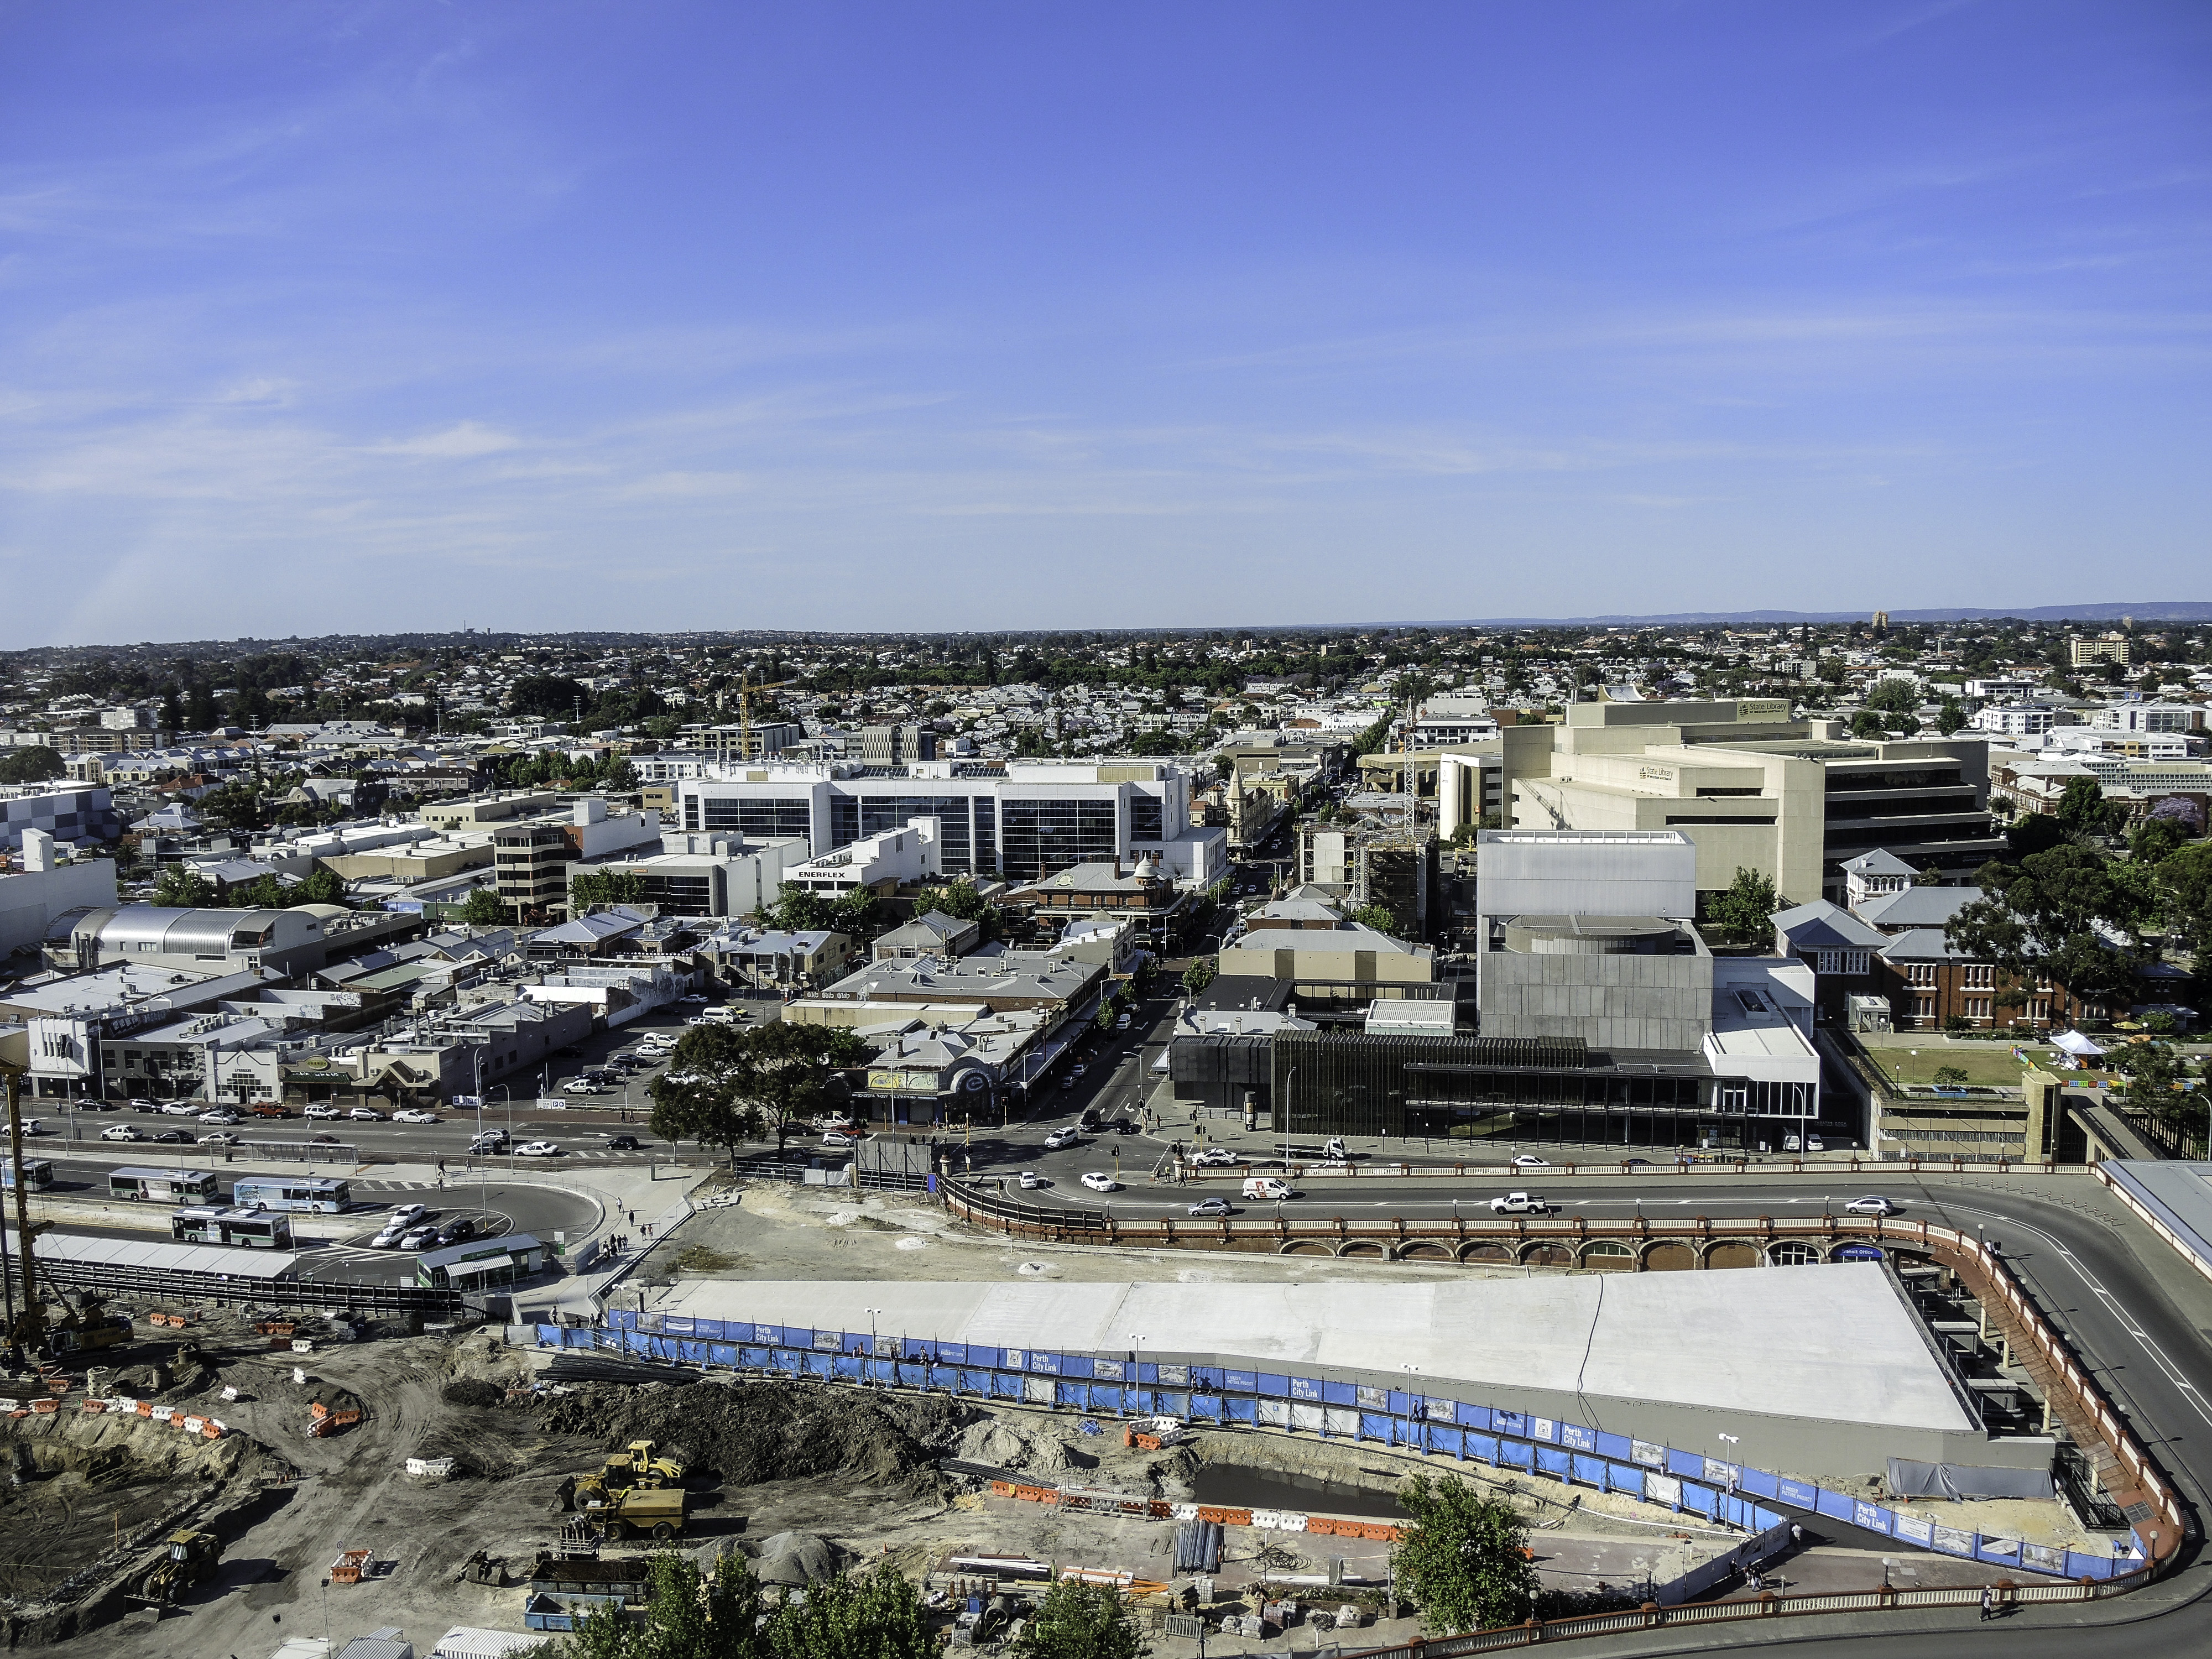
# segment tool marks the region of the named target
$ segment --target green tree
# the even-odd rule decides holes
[[[0,760],[0,784],[15,785],[35,783],[65,777],[68,768],[62,757],[52,748],[44,745],[33,745],[9,750]]]
[[[2069,842],[2027,856],[2014,865],[1993,860],[1976,873],[1984,897],[1961,908],[1945,925],[1946,940],[1970,959],[1995,963],[2011,982],[1996,999],[2002,1005],[2016,1006],[2025,999],[2028,983],[2047,977],[2078,996],[2095,1000],[2112,996],[2131,981],[2128,960],[2097,937],[2092,925],[2099,921],[2133,928],[2142,921],[2134,896],[2114,884],[2106,862],[2084,846]]]
[[[509,920],[507,906],[493,888],[480,886],[471,890],[462,907],[461,919],[469,926],[476,927],[495,927],[505,926]]]
[[[1353,910],[1347,918],[1356,924],[1385,934],[1395,934],[1398,925],[1395,916],[1386,905],[1370,903]]]
[[[988,943],[1001,936],[1004,929],[1004,915],[1000,908],[985,898],[969,878],[963,876],[948,884],[927,885],[919,890],[915,901],[914,915],[920,916],[934,910],[957,919],[978,923],[980,941]]]
[[[850,1029],[779,1022],[749,1029],[715,1024],[690,1027],[678,1042],[667,1072],[649,1086],[655,1105],[650,1122],[655,1133],[671,1140],[688,1139],[730,1149],[733,1161],[738,1143],[774,1133],[781,1153],[794,1121],[845,1103],[850,1094],[842,1073],[866,1063],[871,1050]]]
[[[762,908],[763,918],[775,928],[795,933],[819,930],[827,925],[830,902],[812,889],[786,885],[776,900]]]
[[[2069,780],[2054,813],[2062,826],[2077,834],[2094,832],[2106,818],[2106,805],[2101,785],[2093,777],[2081,776]]]
[[[1218,969],[1214,957],[1208,957],[1194,960],[1187,966],[1182,976],[1182,983],[1186,993],[1194,999],[1202,994],[1218,975]]]
[[[289,895],[275,875],[263,875],[251,883],[240,884],[231,888],[226,896],[226,902],[233,908],[287,908],[291,902]]]
[[[156,881],[154,902],[158,906],[183,908],[209,908],[216,903],[216,893],[213,883],[184,865],[164,866]]]
[[[1522,1623],[1531,1615],[1538,1587],[1537,1574],[1527,1554],[1527,1526],[1507,1498],[1486,1496],[1462,1480],[1422,1473],[1409,1478],[1398,1494],[1398,1505],[1413,1518],[1392,1558],[1395,1574],[1420,1608],[1424,1627],[1439,1633],[1457,1634]]]
[[[2190,951],[2200,968],[2212,957],[2212,842],[2198,842],[2177,850],[2156,866],[2157,882],[2164,896],[2166,914],[2173,941]]]
[[[345,879],[326,866],[317,865],[295,890],[294,902],[301,904],[342,905],[345,902],[346,885]]]
[[[2132,860],[2140,864],[2155,866],[2186,843],[2188,837],[2183,825],[2170,817],[2149,817],[2137,825],[2130,837],[2130,854]]]
[[[1850,729],[1850,736],[1863,740],[1881,740],[1889,736],[1888,728],[1882,715],[1870,709],[1862,708],[1853,715]]]
[[[1917,690],[1911,682],[1894,678],[1880,681],[1866,699],[1866,708],[1887,714],[1912,714],[1917,708],[1921,697]]]
[[[572,875],[570,884],[570,903],[572,914],[621,905],[635,905],[643,901],[644,880],[635,872],[613,869],[583,869]]]
[[[761,1629],[763,1659],[933,1659],[939,1639],[928,1626],[915,1586],[888,1565],[861,1576],[842,1574],[809,1585],[803,1604],[787,1599]],[[650,1659],[663,1659],[666,1650],[656,1649]]]
[[[1937,1069],[1934,1073],[1933,1081],[1936,1085],[1945,1087],[1964,1087],[1969,1081],[1968,1073],[1963,1069],[1955,1066],[1945,1066]]]
[[[832,902],[829,908],[827,923],[831,929],[854,939],[870,939],[878,929],[878,906],[875,896],[864,888],[858,888]]]
[[[1116,1586],[1063,1579],[1051,1584],[1012,1650],[1018,1659],[1141,1659],[1152,1650],[1139,1632],[1128,1599]]]
[[[735,1554],[720,1557],[710,1578],[682,1555],[658,1554],[651,1561],[644,1619],[635,1622],[617,1607],[593,1607],[571,1636],[545,1650],[556,1659],[932,1659],[939,1646],[914,1585],[888,1565],[862,1575],[840,1574],[810,1585],[803,1600],[788,1596],[771,1609],[747,1562]]]
[[[1777,908],[1777,894],[1771,876],[1738,866],[1730,886],[1711,900],[1708,913],[1711,923],[1732,940],[1741,943],[1759,943],[1772,938],[1772,918]]]
[[[1956,697],[1947,694],[1942,699],[1936,720],[1936,729],[1944,737],[1951,736],[1966,726],[1970,718],[1964,707]]]

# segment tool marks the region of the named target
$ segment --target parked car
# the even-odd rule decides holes
[[[607,1092],[604,1086],[582,1077],[568,1079],[562,1086],[562,1090],[565,1094],[581,1096],[595,1096]]]
[[[239,1112],[226,1108],[219,1108],[198,1113],[198,1121],[204,1123],[220,1126],[235,1125],[241,1121]]]
[[[1018,1186],[1023,1190],[1036,1190],[1044,1184],[1041,1178],[1034,1171],[1024,1170],[1018,1176]]]
[[[419,1203],[409,1203],[394,1206],[390,1212],[389,1222],[398,1224],[404,1227],[420,1221],[427,1212],[424,1206]]]
[[[1079,1131],[1073,1127],[1063,1127],[1051,1132],[1045,1137],[1044,1145],[1048,1149],[1055,1150],[1064,1149],[1077,1145],[1079,1139]]]
[[[1233,1167],[1240,1162],[1238,1156],[1233,1150],[1222,1146],[1208,1147],[1193,1155],[1188,1161],[1195,1167]]]
[[[1553,1207],[1542,1198],[1522,1192],[1515,1192],[1491,1200],[1489,1206],[1493,1213],[1508,1214],[1547,1214]]]
[[[477,1236],[477,1229],[472,1218],[464,1216],[449,1219],[438,1229],[436,1234],[437,1244],[441,1248],[465,1242]]]
[[[1511,1167],[1530,1169],[1552,1168],[1547,1159],[1533,1154],[1520,1154],[1510,1160]]]
[[[558,1144],[545,1140],[540,1139],[529,1142],[517,1149],[517,1156],[527,1158],[549,1158],[559,1156],[562,1149]]]
[[[344,1115],[348,1120],[368,1121],[385,1121],[385,1115],[376,1109],[364,1106],[356,1106],[349,1109]]]
[[[439,1229],[432,1225],[421,1225],[405,1232],[398,1241],[399,1248],[410,1251],[420,1251],[431,1247],[438,1237]]]
[[[1082,1062],[1079,1061],[1073,1065],[1070,1075],[1074,1078],[1081,1078],[1085,1073],[1087,1066]]]
[[[1118,1189],[1119,1183],[1109,1174],[1094,1171],[1082,1174],[1080,1184],[1091,1190],[1109,1193]]]
[[[144,1138],[143,1132],[128,1124],[117,1124],[103,1129],[100,1137],[103,1141],[118,1142],[136,1142]]]
[[[326,1103],[309,1104],[304,1110],[304,1116],[311,1120],[335,1120],[340,1118],[344,1115],[338,1107]]]
[[[1131,1017],[1127,1012],[1123,1012],[1116,1018],[1115,1030],[1125,1030],[1130,1028],[1131,1023]]]
[[[188,1101],[175,1101],[161,1103],[160,1111],[164,1115],[176,1116],[197,1116],[204,1109],[195,1103]]]
[[[678,1000],[680,1003],[690,1005],[705,1005],[708,1000],[705,995],[695,993],[685,995]]]
[[[1226,1199],[1216,1195],[1194,1202],[1188,1206],[1187,1214],[1193,1218],[1225,1218],[1232,1214],[1231,1206]]]
[[[167,1129],[160,1132],[152,1138],[158,1143],[191,1145],[196,1143],[196,1137],[191,1133],[179,1129]]]
[[[376,1249],[391,1249],[398,1247],[410,1229],[406,1222],[395,1219],[386,1223],[370,1241],[370,1247]]]
[[[128,1100],[127,1104],[131,1109],[139,1112],[150,1114],[158,1112],[160,1109],[155,1102],[140,1097],[132,1097]]]
[[[1848,1213],[1886,1217],[1898,1213],[1899,1206],[1888,1198],[1879,1195],[1868,1195],[1850,1201],[1844,1207]]]
[[[635,1151],[640,1149],[640,1142],[635,1135],[624,1133],[614,1135],[609,1139],[608,1146],[610,1151]]]
[[[392,1115],[393,1121],[413,1125],[433,1125],[441,1121],[434,1112],[421,1109],[409,1109],[395,1112]]]

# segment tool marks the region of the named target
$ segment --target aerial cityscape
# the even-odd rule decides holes
[[[1640,1657],[1823,1639],[1855,1656],[2212,1654],[2202,1522],[2212,1477],[2212,607],[2204,452],[2212,19],[2167,4],[1202,9],[410,9],[331,4],[1,15],[0,325],[0,1613],[9,1646],[102,1659],[1196,1659],[1233,1654],[1425,1659],[1553,1643]]]

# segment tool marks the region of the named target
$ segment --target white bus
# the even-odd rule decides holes
[[[233,1201],[236,1206],[279,1211],[339,1212],[350,1204],[349,1185],[344,1179],[300,1176],[265,1176],[237,1180],[233,1188]]]
[[[217,1199],[216,1177],[212,1171],[125,1166],[110,1171],[109,1193],[113,1198],[182,1204],[207,1203]]]
[[[258,1249],[292,1249],[294,1243],[289,1217],[283,1213],[255,1209],[194,1206],[179,1210],[172,1218],[173,1237],[178,1241]]]

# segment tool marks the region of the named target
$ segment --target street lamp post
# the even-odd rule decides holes
[[[872,1306],[864,1310],[870,1318],[871,1327],[871,1344],[867,1361],[868,1369],[864,1374],[867,1380],[873,1381],[872,1370],[872,1363],[877,1356],[879,1341],[878,1321],[882,1310]]]
[[[1717,1435],[1717,1439],[1729,1447],[1729,1491],[1732,1496],[1736,1489],[1738,1476],[1738,1465],[1735,1460],[1735,1448],[1741,1442],[1738,1436],[1723,1432]]]

